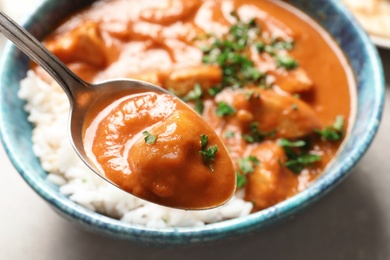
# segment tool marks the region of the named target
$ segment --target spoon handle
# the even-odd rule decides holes
[[[77,93],[88,88],[88,83],[85,82],[68,69],[60,60],[49,51],[33,36],[4,13],[0,11],[0,32],[11,41],[30,58],[48,72],[60,85],[68,96],[71,103],[76,99]]]

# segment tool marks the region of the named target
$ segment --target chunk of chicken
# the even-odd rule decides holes
[[[184,19],[188,17],[192,14],[196,12],[196,10],[202,2],[201,0],[162,0],[157,2],[153,2],[152,7],[145,6],[147,7],[142,11],[140,15],[140,19],[151,23],[164,24],[164,25],[171,24],[177,21]]]
[[[157,72],[147,72],[131,74],[128,75],[129,78],[135,79],[148,82],[155,85],[162,87],[161,76],[162,78],[162,74],[163,73],[155,71]]]
[[[299,138],[311,134],[314,129],[320,129],[322,126],[314,110],[307,104],[303,101],[290,95],[280,95],[272,90],[264,90],[257,88],[249,88],[244,90],[240,89],[236,90],[226,89],[217,96],[216,101],[224,101],[233,106],[237,111],[236,116],[241,120],[243,125],[248,125],[252,122],[258,122],[258,130],[268,133],[276,131],[275,136],[285,138]]]
[[[293,195],[297,192],[298,180],[296,176],[282,166],[282,163],[286,161],[286,156],[282,147],[271,141],[266,141],[259,145],[250,152],[251,155],[256,157],[260,162],[254,169],[254,172],[247,175],[248,182],[245,187],[245,200],[253,202],[254,207],[254,212],[271,206]]]
[[[55,37],[46,41],[46,47],[61,60],[66,63],[79,62],[83,62],[98,67],[102,67],[106,65],[107,59],[105,54],[106,50],[106,45],[101,35],[99,28],[99,24],[93,21],[89,21],[66,34],[61,37]]]
[[[163,82],[163,87],[171,91],[177,95],[182,96],[186,94],[193,89],[196,83],[200,84],[203,89],[205,90],[220,83],[222,79],[222,72],[219,66],[212,66],[198,65],[200,66],[187,68],[176,70],[169,74]]]
[[[165,71],[145,72],[133,74],[128,75],[129,77],[149,82],[153,84],[158,85],[170,91],[176,95],[180,96],[184,96],[194,88],[195,84],[199,83],[204,90],[208,90],[207,89],[220,83],[222,77],[222,73],[221,69],[217,66],[212,66],[200,65],[195,67],[190,67],[169,71]]]
[[[309,77],[304,69],[300,67],[290,71],[285,72],[284,70],[283,75],[276,77],[276,79],[275,84],[279,86],[281,89],[291,94],[299,93],[309,91],[313,88],[313,82]]]

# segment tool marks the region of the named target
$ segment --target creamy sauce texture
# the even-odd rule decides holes
[[[278,1],[258,0],[164,0],[160,1],[134,0],[116,0],[112,1],[100,1],[70,17],[53,33],[45,41],[46,46],[75,72],[84,79],[92,82],[118,77],[136,78],[161,86],[187,101],[192,107],[196,108],[211,127],[208,133],[212,137],[212,128],[222,139],[232,159],[237,176],[238,188],[245,188],[245,199],[253,202],[255,211],[271,206],[301,191],[317,178],[336,155],[343,138],[330,141],[318,132],[329,130],[344,137],[348,128],[352,104],[351,71],[335,43],[309,19],[299,17],[292,7]],[[97,111],[102,111],[111,103],[117,104],[103,116],[97,112],[89,119],[94,128],[91,135],[86,129],[87,142],[96,157],[96,162],[104,171],[115,182],[134,187],[129,179],[133,169],[143,169],[151,174],[141,181],[145,185],[137,191],[146,193],[156,201],[171,196],[173,191],[164,188],[167,182],[177,182],[176,188],[181,189],[179,184],[194,181],[194,192],[207,183],[194,172],[202,167],[206,170],[211,170],[203,164],[194,164],[193,157],[199,158],[199,152],[177,150],[175,138],[187,139],[185,148],[191,144],[199,146],[199,139],[195,140],[188,135],[200,136],[203,132],[196,127],[188,128],[196,118],[185,112],[177,112],[177,104],[167,97],[141,93],[130,98],[118,97],[108,98],[107,104],[98,106]],[[228,84],[232,80],[229,71],[233,65],[233,57],[222,64],[210,58],[227,48],[227,40],[237,43],[243,36],[233,29],[238,25],[243,27],[247,37],[244,48],[232,51],[240,59],[250,60],[250,69],[242,73],[242,66],[232,74],[245,79],[240,82]],[[193,172],[183,179],[175,179],[171,173],[163,170],[168,168],[169,158],[176,158],[176,164]],[[142,133],[146,128],[159,136],[156,143],[158,150],[145,144]],[[136,105],[148,116],[141,118],[132,112]],[[215,166],[224,167],[228,162],[215,158]],[[35,69],[42,77],[48,79],[39,67]],[[166,123],[149,128],[161,119]],[[344,118],[343,124],[334,124],[340,117]],[[151,180],[162,180],[158,186]],[[158,148],[158,140],[165,144]],[[211,138],[210,144],[216,143],[216,139]],[[248,71],[252,73],[248,84]],[[197,199],[188,196],[188,201]],[[170,129],[177,123],[175,130]],[[116,135],[115,143],[111,138]]]

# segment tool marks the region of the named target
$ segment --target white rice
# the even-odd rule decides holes
[[[79,204],[89,209],[126,222],[156,228],[201,226],[207,224],[248,215],[252,209],[252,203],[244,201],[242,192],[238,192],[227,204],[214,209],[202,211],[185,211],[160,206],[145,201],[126,193],[105,181],[91,171],[79,158],[73,149],[68,138],[68,121],[69,103],[65,94],[57,84],[49,84],[41,80],[33,71],[29,71],[27,77],[21,81],[21,87],[19,93],[19,97],[27,102],[25,109],[29,114],[28,119],[34,126],[32,135],[33,151],[40,160],[44,170],[48,172],[48,179],[60,187],[60,192]]]

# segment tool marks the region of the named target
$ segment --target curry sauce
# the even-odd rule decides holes
[[[263,0],[164,0],[160,1],[134,0],[96,1],[92,6],[69,17],[58,29],[45,39],[45,45],[83,79],[94,82],[117,77],[127,77],[147,81],[165,88],[185,101],[204,118],[223,141],[233,162],[237,177],[237,189],[245,189],[245,199],[253,202],[255,211],[274,205],[304,189],[319,176],[335,156],[346,134],[351,116],[353,82],[349,65],[336,44],[315,22],[284,2]],[[156,169],[165,168],[163,157],[173,151],[175,144],[170,144],[157,152],[145,149],[142,133],[150,126],[140,124],[134,139],[120,141],[118,145],[126,170],[136,166],[149,170],[151,179],[163,179],[171,173],[165,172],[158,175]],[[107,153],[100,147],[108,142],[103,137],[112,130],[109,115],[101,121],[108,121],[88,139],[94,154]],[[108,175],[107,165],[121,169],[112,157],[103,156],[97,161]],[[147,192],[158,197],[169,197],[171,191],[157,188],[150,185]],[[177,169],[185,168],[192,169],[194,155],[185,157]],[[129,175],[123,171],[108,177],[125,184]],[[206,183],[197,179],[196,174],[191,174],[197,189]],[[182,125],[192,125],[191,116],[183,116]],[[133,122],[118,135],[127,135],[134,125]],[[40,68],[35,68],[41,77],[50,80]],[[124,149],[126,142],[133,142],[132,149]],[[202,131],[193,127],[192,131],[197,137]],[[114,98],[107,97],[110,102],[116,102]],[[187,135],[184,130],[177,135]],[[167,115],[164,120],[172,121]]]
[[[142,199],[162,205],[182,209],[205,209],[215,207],[225,203],[232,197],[236,186],[236,180],[234,170],[227,149],[211,127],[204,123],[203,119],[192,109],[169,94],[153,92],[138,92],[130,93],[126,90],[125,95],[107,97],[104,101],[92,105],[85,118],[83,142],[87,155],[105,176],[122,189]]]

